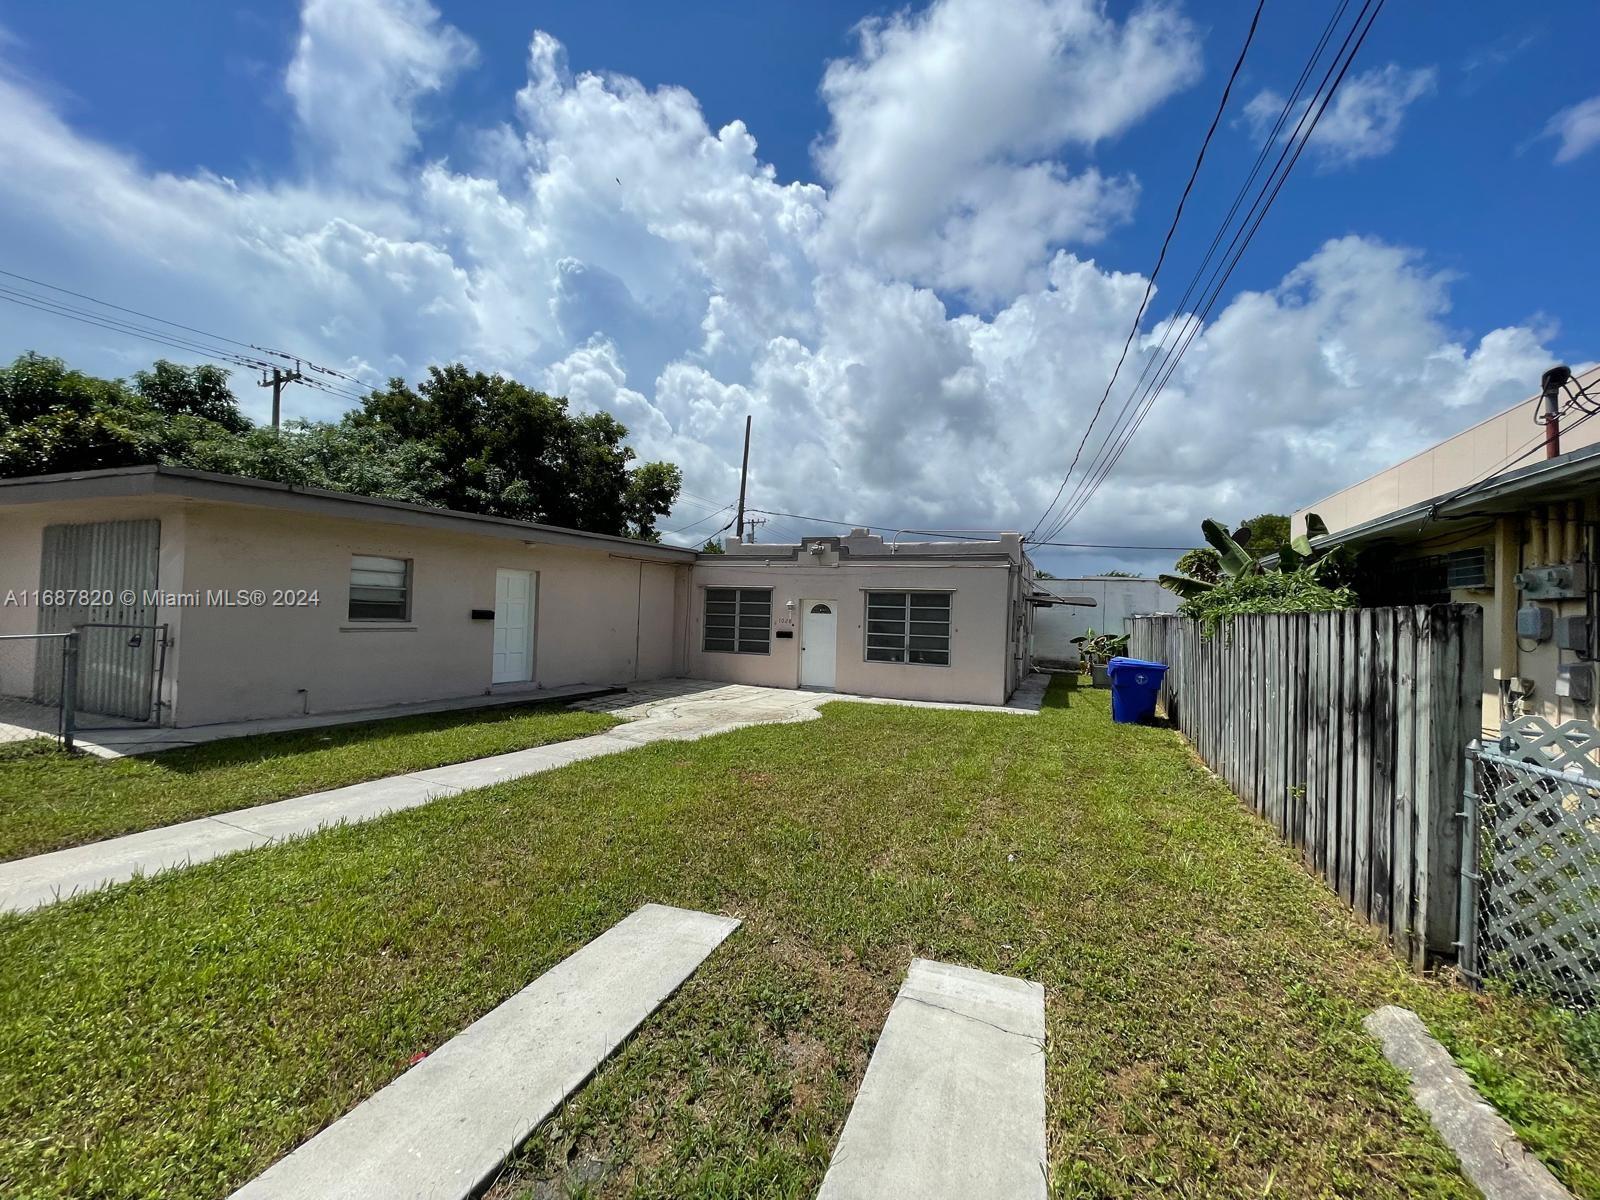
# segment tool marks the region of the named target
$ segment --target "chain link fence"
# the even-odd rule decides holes
[[[1463,884],[1461,895],[1461,971],[1472,981],[1496,978],[1578,1008],[1600,1007],[1600,782],[1594,756],[1600,745],[1600,732],[1580,721],[1554,727],[1536,717],[1508,726],[1498,745],[1471,747],[1464,809]]]
[[[18,742],[41,738],[54,739],[70,750],[73,740],[74,694],[78,636],[76,632],[0,635],[0,743]]]

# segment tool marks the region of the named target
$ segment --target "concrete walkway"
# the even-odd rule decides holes
[[[546,689],[522,685],[500,685],[483,695],[296,716],[178,727],[130,723],[123,719],[81,714],[74,741],[78,750],[106,758],[148,754],[240,737],[332,727],[412,716],[510,706],[568,702],[624,692],[622,687],[587,683]],[[38,705],[7,705],[0,701],[0,741],[56,735],[57,709]],[[24,708],[35,711],[31,720],[20,715]]]
[[[462,1200],[476,1194],[534,1129],[586,1080],[614,1049],[661,1005],[741,923],[733,918],[648,903],[550,970],[234,1194],[234,1200]]]
[[[1045,1116],[1044,989],[1038,984],[966,968],[914,959],[881,1034],[818,1195],[818,1200],[879,1200],[883,1197],[916,1197],[920,1200],[1043,1200],[1047,1193]]]
[[[822,703],[861,697],[686,680],[668,680],[638,685],[626,693],[608,693],[580,701],[574,707],[616,715],[627,722],[602,734],[376,780],[235,811],[0,864],[0,912],[27,911],[105,886],[312,833],[333,824],[361,822],[447,796],[660,741],[692,740],[758,724],[814,720]],[[937,705],[986,712],[1028,711],[965,705]]]

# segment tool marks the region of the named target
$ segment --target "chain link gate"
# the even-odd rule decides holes
[[[73,705],[70,682],[75,676],[78,633],[71,632],[0,635],[0,742],[23,741],[41,737],[54,739],[70,750],[73,742]]]
[[[1600,730],[1585,722],[1573,721],[1557,726],[1531,716],[1506,725],[1498,744],[1470,746],[1465,800],[1460,923],[1460,970],[1474,984],[1492,976],[1582,1009],[1600,1005],[1600,772],[1596,767]]]

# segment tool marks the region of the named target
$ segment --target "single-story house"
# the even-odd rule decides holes
[[[1600,420],[1588,420],[1589,403],[1571,406],[1559,427],[1559,448],[1536,419],[1540,396],[1529,399],[1381,472],[1295,512],[1294,532],[1304,532],[1307,512],[1319,513],[1331,531],[1316,546],[1348,545],[1361,551],[1359,587],[1364,604],[1472,603],[1484,608],[1483,732],[1497,736],[1504,719],[1537,714],[1557,723],[1575,718],[1596,722],[1600,641],[1597,523],[1600,519]],[[1563,402],[1581,388],[1600,401],[1599,367],[1577,375],[1564,390]]]
[[[1029,667],[1033,569],[1016,534],[959,543],[886,543],[864,531],[787,546],[730,545],[722,556],[619,537],[191,470],[148,466],[0,480],[0,634],[30,634],[80,628],[79,709],[181,726],[434,701],[584,683],[613,684],[676,676],[910,698],[1003,704]],[[54,702],[61,681],[59,640],[0,643],[0,694]]]

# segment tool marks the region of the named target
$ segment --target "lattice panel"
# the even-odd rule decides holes
[[[1590,723],[1575,719],[1554,725],[1540,716],[1527,716],[1502,725],[1500,749],[1507,757],[1537,764],[1558,772],[1572,772],[1593,777],[1600,773],[1600,730]]]
[[[1573,722],[1540,730],[1521,729],[1537,718],[1517,722],[1515,757],[1487,750],[1477,754],[1478,941],[1476,959],[1479,971],[1538,986],[1565,1000],[1585,1005],[1600,1001],[1600,782],[1576,770],[1600,738],[1592,727]]]

